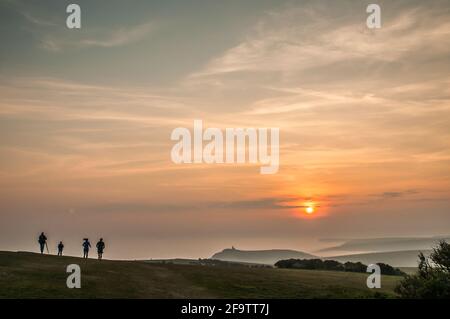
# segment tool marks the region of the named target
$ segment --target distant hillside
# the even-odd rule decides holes
[[[413,237],[383,238],[371,238],[353,239],[347,240],[342,244],[320,250],[319,252],[337,252],[335,253],[344,252],[380,252],[416,250],[429,250],[441,240],[450,241],[450,236],[438,236],[434,237]]]
[[[377,253],[355,254],[329,257],[323,258],[326,259],[335,260],[344,263],[348,261],[353,262],[360,262],[364,264],[380,263],[385,263],[395,267],[418,267],[418,258],[419,250],[407,250],[405,251],[379,252]],[[432,250],[420,250],[427,256]]]
[[[226,261],[253,263],[268,264],[272,265],[280,260],[293,258],[298,259],[306,259],[317,258],[316,256],[303,252],[292,250],[272,249],[274,250],[262,250],[248,251],[231,248],[232,249],[226,249],[213,255],[210,259],[214,259]]]
[[[310,259],[319,258],[325,260],[335,260],[344,263],[348,261],[355,262],[360,262],[364,264],[379,263],[385,263],[395,267],[418,267],[418,255],[421,250],[426,255],[430,253],[431,249],[422,249],[390,251],[377,252],[357,254],[351,254],[322,257],[299,251],[278,249],[268,250],[259,250],[249,251],[230,248],[214,254],[211,259],[233,262],[274,265],[278,260],[293,259]]]

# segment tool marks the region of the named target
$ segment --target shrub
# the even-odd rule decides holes
[[[428,259],[421,252],[419,255],[419,269],[417,274],[405,276],[404,280],[402,280],[395,290],[402,298],[417,299],[446,299],[450,298],[450,244],[442,240],[433,250]]]

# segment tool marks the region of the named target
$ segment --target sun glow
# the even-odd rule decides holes
[[[307,214],[313,214],[315,210],[313,206],[307,206],[305,210]]]

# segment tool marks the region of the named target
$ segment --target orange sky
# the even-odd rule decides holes
[[[165,5],[149,3],[131,9],[131,15],[117,20],[121,4],[113,5],[111,17],[101,17],[95,4],[80,3],[93,16],[76,35],[61,27],[56,2],[40,6],[26,1],[2,4],[2,11],[11,18],[0,19],[3,29],[0,34],[7,49],[0,70],[0,177],[0,250],[36,249],[34,237],[41,231],[47,231],[52,244],[65,239],[69,253],[78,254],[80,237],[103,237],[111,244],[109,254],[114,258],[207,257],[215,251],[232,245],[246,249],[285,248],[313,251],[325,245],[318,240],[330,237],[422,236],[446,234],[450,228],[449,202],[450,180],[450,76],[450,30],[448,1],[435,1],[426,6],[418,1],[383,2],[383,28],[370,31],[365,25],[365,3],[348,2],[344,5],[324,5],[324,1],[306,1],[300,5],[268,1],[224,8],[206,6],[163,20]],[[259,175],[259,165],[207,164],[176,165],[170,161],[171,131],[178,126],[192,129],[194,119],[202,119],[205,127],[280,127],[280,169],[276,175]],[[314,214],[305,214],[306,206],[315,206]],[[205,19],[209,14],[224,18]]]

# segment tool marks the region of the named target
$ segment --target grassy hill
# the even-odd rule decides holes
[[[0,298],[373,298],[376,292],[394,298],[393,288],[402,277],[382,276],[382,289],[371,290],[366,287],[367,274],[324,271],[239,267],[204,266],[198,265],[158,264],[135,261],[109,261],[85,260],[78,258],[41,255],[30,253],[0,252]],[[81,289],[67,289],[66,284],[66,266],[73,263],[81,266]]]

